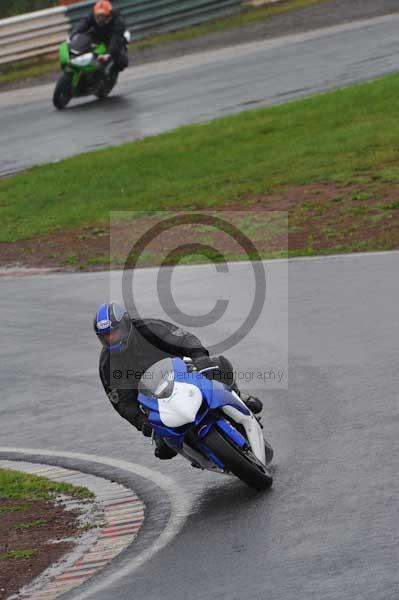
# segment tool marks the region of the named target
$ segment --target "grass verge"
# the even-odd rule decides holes
[[[231,16],[213,20],[205,23],[164,34],[154,35],[132,43],[129,51],[132,56],[138,51],[149,48],[154,48],[165,44],[197,38],[212,33],[217,33],[267,20],[278,14],[301,9],[317,4],[326,2],[329,0],[283,0],[277,4],[260,7],[249,7]],[[58,71],[58,61],[49,57],[38,59],[30,59],[0,68],[0,86],[4,86],[18,81],[31,80],[42,77],[50,73]]]
[[[37,79],[59,70],[57,59],[45,57],[47,58],[33,59],[28,59],[20,62],[2,66],[0,69],[0,87],[5,87],[9,84],[21,81],[29,81]]]
[[[238,27],[254,24],[258,22],[265,21],[277,15],[291,11],[298,10],[317,4],[328,2],[328,0],[283,0],[278,3],[259,7],[253,7],[249,6],[240,12],[227,17],[221,18],[191,27],[182,29],[175,32],[160,35],[152,36],[136,42],[132,46],[133,50],[157,46],[164,43],[197,38],[212,33],[218,33]]]
[[[151,211],[207,209],[244,210],[286,211],[289,217],[288,254],[294,255],[391,248],[398,246],[399,186],[399,126],[396,116],[396,101],[399,91],[399,76],[392,75],[377,81],[266,109],[243,113],[202,125],[185,127],[170,133],[75,157],[56,164],[43,166],[0,182],[0,239],[4,265],[10,261],[10,248],[24,259],[41,254],[50,265],[96,268],[109,264],[108,221],[110,211],[133,211],[137,221],[150,218]],[[270,244],[261,248],[264,256],[281,255],[287,248],[281,226]],[[253,233],[258,215],[254,214],[252,220],[239,224],[244,232],[251,232],[251,239],[262,242],[267,238],[264,230]]]
[[[53,482],[44,477],[27,474],[14,470],[0,469],[0,568],[1,574],[0,599],[9,598],[52,564],[56,562],[73,547],[74,541],[83,531],[79,520],[80,510],[67,510],[60,500],[60,495],[71,497],[79,501],[77,505],[92,499],[93,495],[88,489],[60,482]]]
[[[28,474],[13,470],[5,469],[0,469],[0,497],[16,500],[50,500],[56,495],[62,494],[78,498],[92,498],[93,494],[86,488],[72,485],[67,483],[50,481],[49,479],[42,477]],[[20,505],[15,505],[10,507],[13,512],[21,510]]]
[[[0,560],[19,559],[26,559],[31,558],[37,554],[37,550],[33,549],[31,550],[21,550],[11,551],[4,553],[0,554]]]

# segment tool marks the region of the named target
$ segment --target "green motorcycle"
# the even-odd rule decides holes
[[[93,43],[92,37],[85,33],[73,35],[73,38],[61,44],[59,51],[60,66],[62,71],[56,86],[53,97],[53,105],[60,110],[65,108],[73,97],[78,97],[94,95],[101,99],[107,97],[116,85],[118,78],[118,71],[114,69],[112,60],[104,43]],[[130,33],[126,32],[124,38],[127,45],[130,40]]]

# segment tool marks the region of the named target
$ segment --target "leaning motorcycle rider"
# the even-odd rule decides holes
[[[262,409],[262,404],[258,398],[244,394],[239,391],[234,379],[233,368],[229,360],[222,356],[210,358],[209,353],[196,336],[168,322],[157,319],[133,319],[122,305],[113,302],[103,304],[97,309],[94,321],[94,330],[103,347],[100,355],[99,368],[100,378],[106,393],[116,411],[146,436],[151,436],[152,429],[138,402],[138,384],[141,377],[153,364],[167,357],[190,357],[198,370],[212,367],[216,368],[207,372],[207,376],[217,379],[238,393],[250,410],[257,415]],[[156,440],[155,456],[161,459],[171,459],[177,454],[161,439]]]
[[[126,41],[124,37],[126,29],[124,20],[119,11],[113,9],[111,2],[107,0],[100,0],[94,5],[93,10],[77,27],[73,29],[70,35],[71,38],[78,33],[86,33],[92,36],[93,40],[97,43],[104,43],[111,58],[116,72],[124,70],[128,65],[128,55]],[[107,56],[98,58],[100,62],[107,62]]]

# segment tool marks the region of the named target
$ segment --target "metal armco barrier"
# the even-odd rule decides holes
[[[55,52],[61,42],[65,39],[68,32],[79,20],[89,12],[95,2],[89,1],[36,12],[0,20],[0,65],[32,57],[37,57]],[[242,0],[113,0],[113,6],[121,11],[126,21],[127,28],[131,31],[133,40],[138,40],[154,33],[160,33],[176,30],[216,18],[240,9],[244,4]]]
[[[58,7],[56,8],[32,13],[15,17],[0,20],[0,64],[5,64],[26,58],[32,57],[36,57],[56,51],[60,42],[64,40],[70,26],[65,7]]]

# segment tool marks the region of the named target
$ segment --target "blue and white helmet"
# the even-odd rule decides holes
[[[127,349],[132,329],[132,322],[129,314],[125,308],[117,303],[112,302],[103,304],[97,309],[94,321],[94,330],[102,345],[111,352],[123,352]]]

